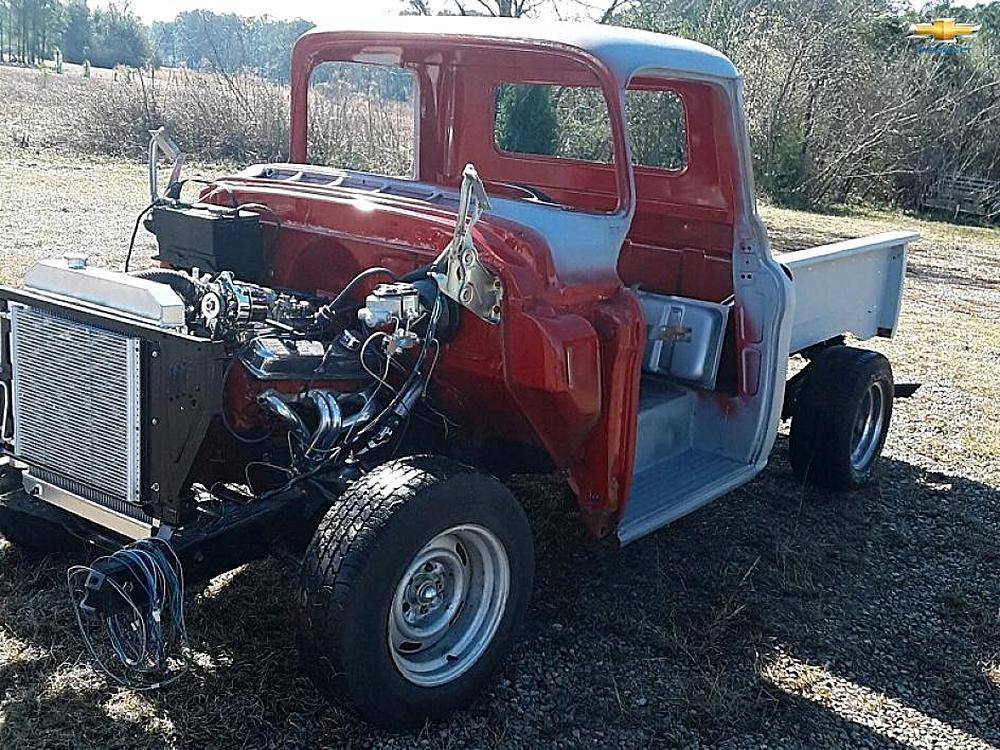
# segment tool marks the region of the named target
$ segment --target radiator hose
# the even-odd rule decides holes
[[[152,268],[129,273],[134,277],[168,285],[187,305],[192,306],[196,304],[200,297],[200,283],[188,274],[174,269]]]

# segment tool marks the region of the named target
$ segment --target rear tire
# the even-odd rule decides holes
[[[791,464],[797,479],[828,489],[847,490],[860,487],[870,481],[874,475],[891,419],[894,388],[891,366],[886,358],[877,352],[840,346],[835,346],[824,350],[807,366],[795,403],[791,424],[789,446]]]
[[[523,511],[509,491],[495,479],[442,457],[418,456],[388,462],[354,483],[322,520],[303,561],[298,613],[299,644],[304,667],[323,695],[334,705],[344,705],[370,722],[392,728],[412,728],[431,718],[441,718],[472,701],[504,658],[530,598],[534,564],[531,531]]]

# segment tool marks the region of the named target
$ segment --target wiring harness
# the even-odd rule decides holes
[[[163,539],[153,537],[140,540],[109,555],[97,559],[89,566],[73,566],[67,572],[67,585],[82,636],[94,664],[112,680],[120,685],[139,690],[155,689],[175,681],[187,671],[189,649],[184,614],[184,578],[180,561],[171,545]],[[97,568],[119,567],[124,572],[117,582]],[[107,600],[96,606],[89,597],[99,588]]]

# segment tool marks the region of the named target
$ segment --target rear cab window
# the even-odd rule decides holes
[[[541,156],[609,164],[613,161],[612,131],[606,101],[600,89],[591,87],[517,83],[505,83],[496,88],[494,129],[495,145],[506,153]]]

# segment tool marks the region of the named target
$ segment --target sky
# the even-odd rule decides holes
[[[269,15],[276,18],[303,18],[322,26],[334,22],[387,14],[397,14],[404,5],[403,0],[283,0],[279,4],[272,0],[130,0],[128,4],[137,15],[145,22],[172,20],[177,14],[184,11],[204,9],[219,13],[235,13],[246,16]],[[91,7],[107,5],[113,0],[90,0]],[[977,0],[958,0],[958,5],[973,5]],[[923,0],[910,0],[916,8],[923,4]],[[117,0],[120,6],[123,0]]]

